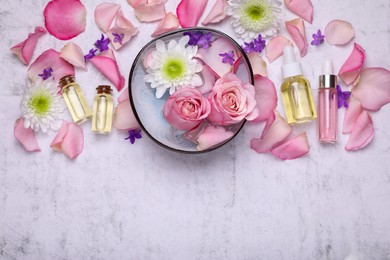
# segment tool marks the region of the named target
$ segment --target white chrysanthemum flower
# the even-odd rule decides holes
[[[232,16],[232,24],[237,35],[245,41],[250,41],[257,37],[260,33],[264,37],[273,35],[277,33],[279,25],[281,21],[282,8],[281,7],[281,0],[228,0],[229,7],[228,14]]]
[[[60,94],[58,94],[58,89],[54,82],[46,80],[46,81],[37,80],[25,90],[21,105],[21,109],[23,114],[25,128],[30,128],[38,132],[40,128],[44,133],[50,128],[57,131],[61,126],[62,120],[59,118],[63,112],[65,108],[63,101]]]
[[[162,40],[156,40],[156,49],[151,54],[151,58],[149,62],[149,66],[146,70],[148,74],[145,77],[145,81],[151,84],[151,88],[156,88],[156,97],[161,98],[168,88],[171,95],[177,90],[184,86],[187,87],[197,87],[203,84],[201,77],[197,74],[202,70],[202,66],[194,58],[198,50],[197,46],[186,46],[189,40],[189,36],[184,36],[178,41],[171,39],[166,47],[165,44]]]

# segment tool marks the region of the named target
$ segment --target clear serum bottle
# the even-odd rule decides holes
[[[319,115],[318,122],[318,127],[319,141],[322,143],[334,143],[337,141],[338,125],[338,97],[336,85],[337,85],[337,77],[333,73],[333,66],[332,61],[326,60],[323,66],[323,75],[319,76],[318,104],[318,111]]]
[[[112,90],[110,86],[105,85],[101,85],[96,88],[97,94],[94,99],[92,123],[91,129],[94,132],[102,134],[106,134],[110,133],[112,128],[113,112],[113,108],[114,106],[112,96]]]
[[[292,46],[286,46],[284,49],[284,64],[282,67],[282,72],[284,80],[281,87],[282,98],[285,110],[286,117],[288,124],[294,124],[308,122],[317,118],[316,110],[313,98],[309,81],[305,78],[303,76],[302,68],[300,63],[296,62]]]
[[[85,96],[80,87],[75,81],[74,76],[69,75],[60,79],[61,92],[70,113],[75,123],[80,124],[88,120],[92,116],[92,112],[86,100]]]

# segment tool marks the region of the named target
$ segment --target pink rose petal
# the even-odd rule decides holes
[[[233,137],[234,133],[230,131],[225,131],[227,130],[223,127],[219,126],[207,126],[199,136],[197,140],[198,145],[197,146],[197,150],[202,151],[206,150],[222,143],[228,140]]]
[[[158,36],[167,32],[177,29],[179,26],[179,21],[177,17],[171,12],[170,12],[166,14],[164,18],[160,21],[155,30],[151,36],[154,37]]]
[[[128,88],[125,88],[122,93],[117,99],[118,103],[124,102],[130,99],[129,97],[129,93]]]
[[[36,27],[34,33],[30,33],[28,34],[28,38],[22,42],[21,42],[14,46],[10,49],[18,58],[21,61],[26,65],[30,62],[32,56],[38,40],[42,35],[46,33],[46,30],[42,27],[37,26],[39,27]]]
[[[23,145],[24,149],[30,152],[37,152],[41,151],[36,139],[35,134],[31,128],[24,128],[24,120],[25,119],[21,118],[17,120],[16,119],[14,126],[14,135],[17,140]]]
[[[339,77],[345,84],[350,85],[356,80],[359,74],[364,62],[365,58],[365,52],[363,48],[359,45],[355,43],[354,42],[354,47],[350,55],[342,66],[338,74]]]
[[[99,55],[96,56],[90,59],[90,62],[99,70],[114,84],[118,91],[120,91],[124,86],[125,80],[123,76],[122,76],[120,72],[114,55],[112,50],[110,49],[106,51],[105,51]]]
[[[104,32],[108,31],[119,10],[120,10],[120,5],[117,4],[104,2],[100,4],[95,8],[94,15],[95,22],[100,29]]]
[[[44,10],[45,24],[46,28],[50,34],[57,38],[61,40],[67,40],[71,39],[75,37],[85,30],[86,22],[86,10],[83,4],[78,0],[51,0],[46,6]]]
[[[53,140],[51,146],[54,150],[62,152],[67,156],[72,159],[76,158],[83,150],[84,146],[84,138],[83,129],[78,125],[72,122],[63,121],[62,126]]]
[[[325,30],[325,38],[328,43],[334,45],[342,45],[346,44],[351,41],[354,37],[355,35],[355,31],[351,24],[351,23],[348,22],[343,20],[332,20],[326,25]]]
[[[83,53],[81,48],[76,44],[72,42],[70,42],[67,44],[61,49],[60,56],[62,58],[74,66],[82,68],[86,71],[87,71],[87,69]]]
[[[119,130],[128,130],[140,128],[138,122],[135,117],[132,109],[129,100],[123,100],[125,101],[119,103],[115,110],[114,122],[113,122],[115,127]]]
[[[285,46],[289,45],[293,46],[292,45],[291,41],[284,37],[280,35],[277,36],[272,38],[268,43],[265,50],[265,54],[270,63],[271,63],[278,58],[283,55],[283,50]]]
[[[273,112],[277,105],[277,100],[278,100],[276,91],[275,87],[273,83],[269,78],[259,75],[255,75],[254,83],[255,91],[255,96],[259,110],[259,114],[257,118],[252,121],[257,122],[263,121],[269,118],[269,117]]]
[[[148,0],[146,1],[134,1],[138,3],[132,4],[131,5],[133,6],[136,17],[142,22],[151,22],[163,19],[166,13],[165,6],[165,2],[166,4],[167,0]],[[129,3],[131,2],[135,2],[133,1],[129,1]]]
[[[352,91],[353,96],[359,99],[361,103],[364,108],[369,110],[376,111],[380,109],[384,105],[390,102],[390,72],[388,69],[375,67],[373,68],[367,68],[361,71],[359,79],[357,83],[353,88]]]
[[[134,8],[135,8],[140,5],[147,4],[148,2],[148,0],[127,0],[130,5]]]
[[[207,25],[211,23],[217,23],[223,20],[227,15],[227,4],[226,0],[216,0],[212,8],[209,13],[206,17],[202,22],[202,25],[206,26]]]
[[[58,81],[63,77],[69,75],[75,75],[74,67],[70,64],[60,57],[60,53],[52,49],[49,49],[42,53],[30,66],[28,73],[29,78],[33,81],[39,78],[38,74],[41,74],[45,68],[51,67],[53,70],[52,75],[54,79]]]
[[[107,33],[108,38],[110,39],[111,43],[115,50],[119,50],[121,48],[128,42],[129,42],[132,37],[138,33],[138,29],[135,27],[133,25],[123,14],[123,13],[120,9],[117,14],[116,22],[114,27],[110,29]],[[121,42],[117,41],[115,43],[114,39],[115,37],[114,33],[116,34],[123,35]]]
[[[176,13],[179,20],[180,25],[184,28],[197,26],[199,20],[203,13],[205,8],[208,1],[209,0],[181,0],[178,6],[177,5]]]
[[[276,147],[271,150],[271,153],[277,157],[283,160],[290,160],[295,159],[301,157],[305,155],[309,152],[309,146],[307,138],[306,133],[303,133],[287,141]]]
[[[284,0],[285,6],[291,11],[305,20],[311,24],[312,23],[313,15],[313,6],[310,0]]]
[[[275,114],[271,114],[267,121],[261,137],[262,138],[255,138],[251,140],[250,145],[252,149],[259,153],[265,153],[270,151],[271,149],[284,140],[290,135],[291,129],[290,125],[286,122],[284,118],[282,117],[276,112]]]
[[[345,113],[343,124],[342,133],[345,134],[349,133],[352,131],[353,127],[361,113],[363,112],[363,109],[359,100],[353,96],[351,96],[349,100],[349,104],[348,108]]]
[[[210,68],[206,65],[203,65],[203,70],[202,68],[201,75],[202,75],[204,84],[202,86],[198,87],[198,90],[203,94],[205,94],[211,91],[215,83],[216,79],[215,75],[214,74]]]
[[[262,58],[260,54],[261,53],[254,52],[252,52],[248,54],[247,55],[251,65],[252,69],[254,75],[260,75],[264,77],[267,77],[267,65]]]
[[[300,57],[304,57],[307,53],[308,44],[306,39],[305,28],[304,23],[302,18],[298,18],[293,20],[285,22],[286,27],[292,38],[298,47],[300,52]]]
[[[368,145],[373,139],[374,137],[374,129],[372,119],[368,112],[367,111],[363,111],[358,118],[355,124],[354,125],[350,136],[345,147],[345,149],[349,151],[353,151],[361,149]]]

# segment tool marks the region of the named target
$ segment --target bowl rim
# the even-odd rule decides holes
[[[189,154],[200,154],[210,152],[219,148],[223,146],[229,142],[236,137],[246,123],[246,119],[244,119],[240,127],[232,137],[211,148],[199,151],[188,151],[174,148],[167,145],[163,143],[158,140],[151,134],[147,130],[142,123],[139,117],[135,106],[133,100],[131,82],[132,84],[132,79],[136,66],[142,55],[145,49],[146,49],[158,40],[169,36],[183,32],[194,31],[206,31],[214,33],[221,35],[231,41],[237,48],[241,53],[245,60],[249,70],[250,75],[250,79],[252,86],[254,83],[254,79],[253,70],[247,55],[241,46],[230,36],[225,33],[218,30],[212,28],[202,27],[190,27],[188,28],[182,28],[171,31],[154,38],[144,45],[144,47],[139,51],[134,60],[130,70],[128,83],[129,101],[135,117],[138,123],[141,128],[147,135],[150,138],[156,143],[161,146],[168,150],[180,153]]]

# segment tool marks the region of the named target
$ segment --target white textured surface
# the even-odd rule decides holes
[[[22,89],[27,79],[26,68],[7,49],[25,38],[36,25],[43,25],[42,13],[47,1],[2,0],[0,6],[1,66],[0,125],[0,259],[345,259],[390,259],[390,170],[389,105],[373,115],[376,133],[375,139],[365,150],[347,153],[343,148],[348,137],[342,135],[339,143],[333,146],[322,146],[317,143],[315,123],[294,128],[294,132],[307,131],[311,149],[308,156],[293,161],[283,162],[270,155],[258,155],[249,148],[249,139],[259,136],[263,125],[247,125],[234,141],[214,152],[197,156],[177,154],[163,149],[146,137],[132,145],[123,140],[126,134],[114,130],[108,137],[90,133],[90,123],[84,124],[85,150],[74,162],[48,148],[55,133],[37,135],[43,152],[26,153],[13,137],[13,123],[20,115],[19,105]],[[325,1],[313,0],[315,10],[313,25],[305,23],[308,39],[319,28],[323,29],[330,19],[341,18],[350,21],[356,29],[355,40],[365,48],[367,56],[366,66],[389,67],[389,17],[390,9],[388,0],[331,0]],[[302,59],[304,71],[315,89],[323,58],[332,58],[337,71],[352,49],[352,43],[342,48],[325,44],[317,48],[310,45],[308,55]],[[137,51],[148,41],[156,23],[142,24],[137,21],[125,0],[114,0],[121,4],[125,13],[142,31],[122,50],[116,54],[121,70],[126,79]],[[73,40],[86,52],[101,34],[93,20],[93,9],[100,1],[83,1],[88,11],[86,31]],[[89,63],[88,72],[77,70],[77,80],[86,92],[89,102],[92,103],[95,86],[109,82]],[[47,34],[40,39],[32,60],[48,48],[60,49],[64,43]],[[279,87],[281,80],[280,59],[269,66],[270,77]],[[228,20],[216,27],[234,36]],[[178,0],[170,0],[166,8],[173,12]],[[288,11],[285,11],[287,20],[296,17]],[[208,11],[214,1],[210,1]]]

